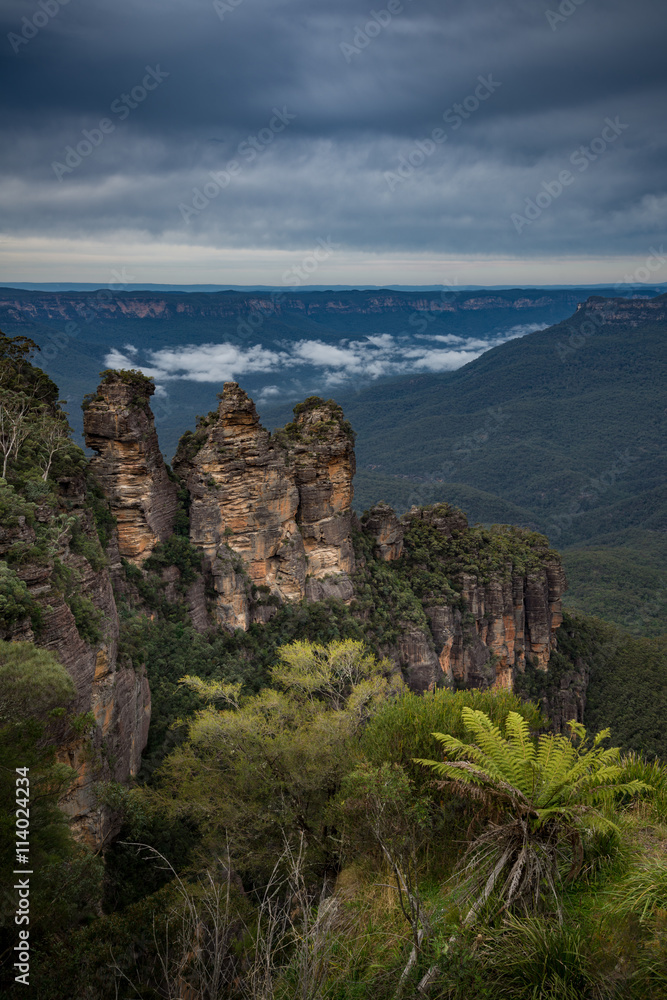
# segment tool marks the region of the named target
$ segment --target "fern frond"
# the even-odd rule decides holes
[[[512,781],[527,795],[532,796],[535,789],[536,779],[536,749],[530,734],[528,722],[516,712],[509,712],[507,718],[505,728],[508,753],[512,766]]]

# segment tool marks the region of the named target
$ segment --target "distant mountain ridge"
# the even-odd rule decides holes
[[[545,532],[563,555],[569,582],[568,603],[619,623],[641,635],[667,632],[667,500],[665,471],[667,348],[667,295],[638,302],[592,296],[564,322],[493,348],[456,372],[400,378],[339,399],[358,432],[356,502],[359,511],[381,497],[401,511],[415,504],[449,501],[463,507],[472,521],[510,521]]]
[[[428,313],[452,313],[490,309],[523,310],[567,305],[573,308],[580,303],[582,294],[590,290],[578,288],[550,291],[541,288],[462,291],[454,288],[437,293],[408,292],[385,289],[357,291],[294,292],[290,289],[282,289],[270,295],[260,292],[190,292],[134,291],[103,289],[94,292],[35,291],[0,287],[0,315],[5,313],[17,322],[77,321],[93,309],[98,320],[118,318],[158,319],[169,320],[182,316],[205,318],[243,317],[250,312],[285,315],[295,312],[299,315],[391,314],[419,312]]]
[[[386,337],[407,360],[402,370],[430,371],[462,364],[492,342],[556,323],[572,314],[580,300],[595,289],[580,288],[561,290],[534,288],[420,291],[367,290],[314,292],[283,289],[276,292],[181,292],[104,290],[73,292],[0,288],[0,328],[10,335],[27,334],[43,348],[38,363],[56,380],[69,404],[72,420],[80,433],[79,404],[101,372],[125,351],[126,360],[118,360],[115,366],[154,369],[154,353],[208,345],[229,345],[229,365],[220,378],[202,371],[194,381],[178,374],[163,382],[156,401],[156,414],[162,447],[171,458],[184,425],[194,427],[196,416],[214,407],[216,394],[225,380],[240,379],[256,401],[265,423],[277,426],[290,419],[292,405],[309,394],[333,395],[349,387],[359,388],[386,375],[387,366],[362,360],[346,369],[344,353],[330,362],[332,351],[311,350],[312,360],[301,358],[298,366],[261,367],[255,360],[243,366],[254,348],[280,357],[286,346],[303,341],[348,350],[351,341],[368,347]],[[437,358],[474,343],[475,347],[450,363]],[[430,353],[423,367],[409,358]],[[629,288],[628,295],[648,293],[646,287],[637,292]],[[128,344],[134,352],[130,358],[125,350]]]
[[[647,285],[641,282],[607,283],[582,285],[572,284],[540,285],[525,284],[471,285],[463,284],[454,286],[457,291],[491,291],[498,290],[544,288],[551,291],[566,290],[596,289],[617,295],[627,292],[658,294],[667,288],[667,284]],[[258,284],[218,284],[136,283],[128,282],[121,285],[125,291],[204,292],[236,291],[247,293],[261,291],[295,291],[294,287],[282,285]],[[434,291],[450,291],[452,286],[439,284],[417,285],[406,285],[394,283],[389,283],[381,285],[363,284],[350,285],[342,284],[305,284],[299,287],[298,292],[387,290],[411,292]],[[106,283],[82,282],[26,282],[14,281],[0,282],[0,288],[41,291],[74,291],[91,292],[101,289],[118,289],[122,275],[119,273],[117,280]]]

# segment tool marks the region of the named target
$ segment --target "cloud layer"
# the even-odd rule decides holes
[[[230,343],[193,345],[144,352],[127,343],[122,349],[113,349],[105,356],[105,366],[112,368],[137,368],[155,379],[162,393],[172,380],[188,380],[199,383],[219,383],[238,380],[249,375],[294,374],[307,369],[315,372],[325,385],[334,386],[357,379],[366,380],[414,372],[442,372],[457,369],[492,347],[538,329],[544,329],[544,325],[532,324],[517,326],[488,340],[455,336],[418,336],[414,340],[385,334],[357,340],[343,340],[334,345],[315,340],[303,340],[271,348],[260,344],[242,348]],[[265,386],[261,392],[266,399],[281,394],[277,386]]]
[[[129,248],[137,241],[272,251],[308,248],[329,235],[340,244],[339,257],[361,252],[520,257],[645,255],[667,225],[664,6],[656,0],[594,0],[558,6],[550,0],[449,0],[404,0],[395,14],[365,0],[187,0],[92,0],[64,4],[51,0],[52,17],[22,0],[7,0],[0,14],[0,36],[5,49],[1,94],[5,124],[0,159],[4,238],[124,238]],[[613,140],[606,120],[621,123]],[[574,178],[564,186],[557,180],[564,170]],[[529,220],[518,232],[513,214]]]

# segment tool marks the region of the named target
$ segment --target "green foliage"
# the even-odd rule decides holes
[[[0,723],[32,718],[44,721],[51,709],[68,701],[74,696],[74,685],[66,670],[52,653],[27,642],[15,642],[9,643],[0,641]]]
[[[61,592],[74,618],[77,630],[81,638],[92,646],[103,640],[103,633],[101,626],[103,617],[101,612],[90,599],[79,590],[80,576],[77,570],[67,565],[58,559],[54,559],[52,577],[53,583]]]
[[[415,784],[400,764],[386,762],[375,768],[364,760],[343,778],[340,791],[331,812],[341,830],[344,853],[356,861],[370,853],[375,854],[376,860],[382,862],[384,853],[402,861],[401,869],[405,873],[429,835],[433,835],[432,806],[429,796],[419,794]]]
[[[354,578],[355,595],[354,610],[365,621],[365,630],[371,641],[384,647],[393,645],[408,625],[428,631],[428,622],[423,607],[406,579],[392,569],[391,565],[374,557],[372,539],[356,531],[353,536],[357,566]]]
[[[392,664],[387,660],[378,661],[359,641],[347,639],[331,642],[326,646],[314,644],[309,641],[296,641],[278,649],[278,663],[270,670],[270,679],[274,685],[303,700],[322,700],[337,710],[341,710],[346,703],[360,711],[363,706],[386,700],[388,689],[386,678],[392,671]],[[350,700],[354,689],[354,699]]]
[[[92,512],[101,548],[103,553],[109,544],[116,520],[111,513],[110,508],[99,483],[93,473],[87,467],[86,472],[86,508]]]
[[[160,769],[159,786],[170,799],[175,795],[181,804],[187,803],[200,820],[208,846],[218,844],[224,836],[238,868],[255,877],[269,874],[285,843],[306,834],[311,861],[326,865],[332,850],[327,834],[326,807],[351,762],[358,729],[401,684],[386,676],[388,664],[371,656],[361,643],[344,639],[325,648],[301,641],[280,649],[273,679],[283,690],[265,689],[223,712],[211,707],[201,710],[190,725],[187,743],[172,752]]]
[[[109,806],[121,817],[122,825],[119,835],[105,852],[104,907],[107,913],[124,909],[154,893],[171,881],[173,874],[165,865],[147,864],[145,852],[138,845],[147,844],[167,858],[177,871],[184,871],[193,860],[201,838],[197,819],[186,810],[167,809],[157,796],[152,794],[145,788],[130,788],[123,784],[109,782],[96,788],[98,802]]]
[[[25,392],[39,404],[54,406],[58,398],[58,388],[45,372],[30,363],[29,358],[35,351],[39,351],[38,345],[29,338],[22,336],[8,337],[0,332],[0,386],[13,392]]]
[[[504,928],[489,935],[482,945],[480,963],[495,983],[495,996],[529,1000],[592,1000],[599,995],[600,978],[595,967],[587,935],[590,931],[573,923],[563,925],[557,922],[533,918],[518,918],[510,916]]]
[[[138,369],[107,369],[99,373],[101,379],[103,383],[109,383],[120,382],[136,390],[138,396],[149,396],[155,391],[154,380],[151,376],[147,376]]]
[[[462,588],[461,573],[474,574],[482,584],[488,584],[493,577],[508,581],[513,574],[522,575],[544,568],[545,562],[558,560],[558,554],[550,549],[547,539],[536,532],[507,525],[493,525],[489,528],[468,525],[464,515],[446,503],[427,508],[409,519],[404,536],[404,555],[398,562],[397,569],[421,599],[442,599],[452,604],[457,602],[458,594]],[[450,525],[446,534],[440,526],[443,521]]]
[[[30,594],[25,583],[7,563],[0,561],[0,628],[9,630],[23,620],[30,618],[33,629],[39,630],[43,617],[40,607]]]
[[[351,424],[344,416],[342,407],[333,399],[325,400],[318,396],[313,395],[296,404],[293,409],[294,421],[287,423],[284,428],[276,430],[273,435],[274,440],[281,442],[287,446],[298,438],[307,444],[309,440],[327,439],[333,430],[339,430],[348,437],[353,445],[356,436]],[[310,422],[307,428],[298,422],[298,418],[314,411],[324,411],[324,416],[319,420]]]
[[[361,639],[364,633],[348,606],[336,600],[311,604],[304,602],[282,606],[266,625],[252,624],[246,633],[238,629],[233,633],[217,630],[209,634],[199,634],[184,616],[178,617],[171,611],[171,618],[152,620],[142,613],[134,613],[121,603],[121,629],[120,656],[126,657],[138,667],[145,666],[151,687],[152,719],[148,745],[144,754],[144,770],[150,773],[170,746],[182,737],[182,730],[176,726],[177,720],[190,718],[199,705],[196,695],[179,681],[185,674],[194,674],[206,681],[241,682],[246,691],[256,691],[268,681],[270,667],[275,664],[277,648],[300,638],[323,644],[343,638]],[[130,579],[141,576],[141,571],[131,566]]]
[[[539,730],[546,723],[536,706],[522,701],[514,694],[506,690],[494,691],[465,690],[456,692],[442,689],[420,695],[409,692],[383,706],[365,729],[361,739],[361,748],[364,755],[374,766],[381,766],[383,762],[396,763],[403,767],[418,787],[422,788],[430,778],[425,770],[414,763],[414,758],[434,753],[438,747],[433,732],[445,732],[454,737],[463,738],[466,733],[463,711],[469,709],[485,712],[497,726],[503,725],[510,711],[521,714],[533,731]]]
[[[461,711],[470,738],[466,742],[444,733],[433,734],[445,751],[445,761],[417,760],[438,775],[443,787],[499,810],[503,819],[474,838],[462,865],[462,887],[465,897],[473,900],[465,922],[470,924],[495,893],[499,895],[503,909],[519,905],[528,911],[536,909],[544,892],[549,892],[560,909],[558,889],[564,878],[562,851],[564,844],[571,843],[572,855],[567,880],[579,874],[583,860],[583,835],[593,832],[617,831],[613,821],[599,808],[610,803],[616,794],[633,796],[651,790],[642,780],[628,779],[619,748],[603,749],[602,744],[610,731],[601,731],[588,745],[584,726],[571,722],[573,740],[559,734],[542,734],[536,745],[531,738],[528,723],[516,712],[507,714],[504,736],[485,713],[466,708]]]
[[[102,548],[102,544],[98,532],[92,538],[85,532],[81,524],[81,520],[77,518],[73,521],[70,531],[70,547],[71,551],[85,557],[93,569],[98,572],[107,565],[107,560]]]
[[[636,636],[660,637],[666,632],[667,582],[664,568],[667,561],[667,544],[664,533],[632,531],[615,545],[611,539],[608,546],[566,549],[563,553],[563,561],[568,581],[568,589],[564,597],[565,606],[581,613],[586,613],[616,624]]]
[[[20,788],[29,788],[29,849],[30,867],[40,872],[40,877],[31,882],[31,943],[56,916],[64,916],[79,908],[82,888],[82,873],[70,868],[75,851],[66,817],[58,807],[59,798],[70,788],[75,772],[55,759],[55,750],[63,725],[68,723],[64,709],[74,696],[74,686],[66,670],[53,654],[30,643],[0,643],[0,861],[5,872],[16,868],[16,842],[17,776],[21,775]],[[6,891],[0,899],[0,950],[16,944],[14,917],[16,902],[14,893]],[[74,879],[73,884],[57,876],[65,867]],[[86,904],[87,908],[94,899],[92,894]]]
[[[667,738],[664,722],[667,711],[667,637],[650,639],[634,637],[610,626],[610,639],[604,651],[605,655],[595,657],[592,662],[587,695],[585,721],[588,726],[609,725],[614,733],[614,737],[624,749],[637,751],[653,758],[667,759]]]
[[[0,522],[5,529],[18,527],[22,520],[31,527],[35,522],[35,507],[34,503],[27,501],[9,484],[4,480],[0,479]]]
[[[157,571],[170,566],[175,566],[179,569],[180,575],[179,585],[183,590],[193,583],[201,571],[202,557],[201,551],[195,548],[186,537],[174,534],[156,547],[144,564],[145,569],[151,571]]]

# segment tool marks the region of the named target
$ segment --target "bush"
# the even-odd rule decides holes
[[[431,757],[440,753],[438,742],[433,737],[433,732],[444,732],[461,740],[467,735],[462,715],[463,707],[486,712],[495,725],[502,725],[511,711],[519,713],[535,732],[543,728],[546,722],[536,705],[521,700],[510,691],[472,690],[454,692],[444,689],[422,694],[407,693],[382,707],[363,733],[361,747],[364,756],[376,766],[389,762],[402,765],[418,788],[431,781],[431,777],[421,766],[414,764],[414,758]]]
[[[42,614],[38,604],[33,599],[24,581],[20,579],[17,573],[4,562],[0,561],[0,628],[10,631],[15,625],[29,617],[34,629],[39,629],[42,621]]]
[[[179,587],[184,590],[196,580],[201,571],[202,553],[192,545],[187,537],[175,534],[157,546],[143,565],[146,570],[159,572],[166,567],[175,566],[179,569],[180,575]]]

